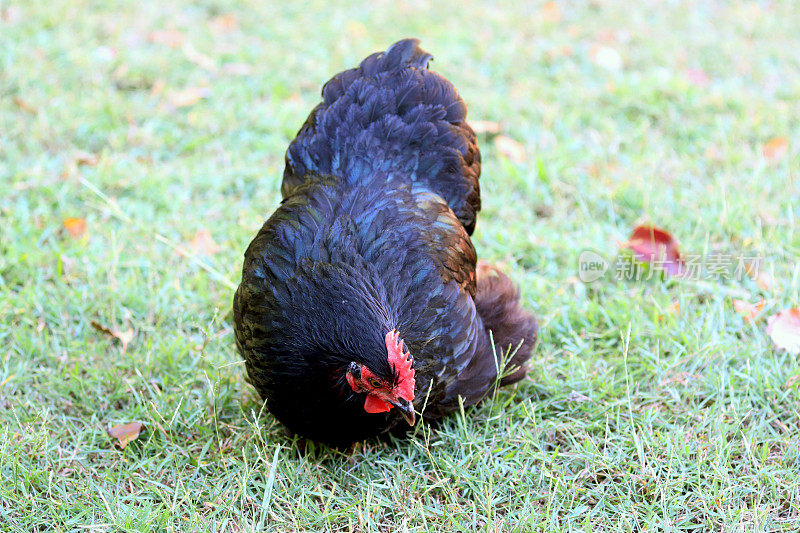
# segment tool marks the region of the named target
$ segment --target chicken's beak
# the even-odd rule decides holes
[[[409,402],[402,398],[398,398],[397,401],[391,401],[390,403],[399,410],[401,414],[408,424],[413,427],[415,425],[416,417],[413,405]]]

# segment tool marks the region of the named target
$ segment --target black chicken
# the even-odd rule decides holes
[[[337,446],[414,424],[418,412],[431,420],[458,409],[460,396],[465,407],[481,400],[495,383],[500,365],[493,354],[492,337],[498,356],[517,348],[501,385],[521,380],[536,339],[536,321],[519,306],[518,294],[507,276],[490,266],[476,266],[476,253],[470,239],[480,207],[479,182],[480,156],[474,132],[465,121],[467,108],[449,81],[426,68],[432,56],[418,47],[419,40],[409,38],[366,58],[359,67],[339,73],[322,90],[323,101],[313,111],[288,149],[282,187],[283,200],[245,252],[242,280],[233,301],[236,340],[251,381],[266,402],[267,409],[295,433]]]

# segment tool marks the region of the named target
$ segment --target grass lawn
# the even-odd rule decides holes
[[[360,5],[212,0],[157,2],[0,1],[0,531],[152,530],[399,531],[796,531],[800,529],[800,362],[772,345],[765,318],[800,303],[800,59],[800,5],[793,1],[732,2],[579,0],[555,4],[373,1]],[[368,441],[349,454],[287,438],[248,384],[234,344],[230,307],[245,247],[278,202],[285,150],[330,76],[404,36],[417,36],[436,59],[432,66],[453,81],[470,107],[470,118],[499,123],[501,138],[482,132],[484,208],[473,240],[480,256],[509,270],[542,327],[529,379],[431,430],[423,425],[406,441]],[[704,276],[697,280],[623,280],[613,269],[593,284],[578,280],[578,255],[592,249],[614,264],[619,245],[639,223],[653,223],[676,235],[685,254],[761,257],[760,276]],[[140,437],[121,451],[105,429],[134,419],[145,423]],[[752,324],[734,310],[733,299],[766,305]],[[127,345],[91,324],[118,330]]]

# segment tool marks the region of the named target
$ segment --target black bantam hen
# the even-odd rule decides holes
[[[476,266],[476,253],[470,238],[480,206],[480,156],[474,132],[466,122],[466,106],[448,79],[426,68],[432,56],[418,47],[418,40],[408,38],[366,58],[359,67],[339,73],[323,87],[322,98],[288,148],[280,206],[265,223],[246,251],[242,279],[233,303],[236,340],[251,381],[265,401],[269,411],[295,433],[334,445],[343,445],[381,433],[409,428],[420,414],[431,421],[459,408],[459,396],[465,406],[477,403],[490,391],[503,369],[496,358],[516,349],[501,384],[522,380],[536,337],[536,321],[520,307],[518,293],[508,278],[492,266]]]

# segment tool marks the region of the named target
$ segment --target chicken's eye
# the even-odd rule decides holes
[[[380,388],[382,387],[382,383],[376,379],[374,378],[369,378],[367,381],[370,387],[375,388]]]

